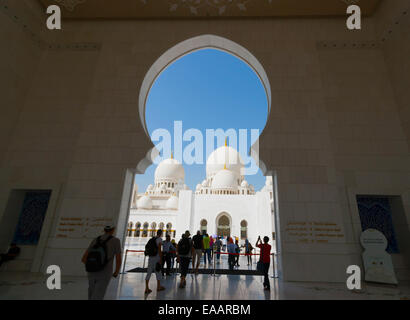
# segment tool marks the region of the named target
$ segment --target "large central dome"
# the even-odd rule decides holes
[[[217,173],[225,168],[233,172],[238,178],[244,175],[244,164],[242,159],[237,151],[233,148],[227,145],[220,147],[213,151],[208,158],[206,166],[206,170],[207,178],[213,177]]]
[[[220,170],[215,176],[212,182],[212,189],[219,190],[223,190],[236,191],[238,188],[237,178],[233,172],[229,170]]]

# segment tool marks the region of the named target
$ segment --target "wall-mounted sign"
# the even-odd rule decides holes
[[[388,243],[386,237],[379,231],[375,229],[367,229],[361,234],[360,241],[364,249],[362,256],[365,270],[365,281],[381,283],[394,284],[398,283],[395,275],[391,257],[386,251],[387,245]]]
[[[288,221],[285,229],[286,233],[287,241],[292,242],[296,242],[312,244],[335,243],[344,241],[344,233],[341,226],[337,222],[323,221],[305,221],[301,220],[299,221]]]
[[[108,225],[113,224],[113,218],[109,217],[60,217],[57,227],[55,237],[58,238],[94,238],[102,233],[105,226]]]

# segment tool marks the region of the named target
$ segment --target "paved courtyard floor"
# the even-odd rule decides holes
[[[358,292],[352,292],[346,289],[345,285],[341,283],[318,283],[284,282],[271,278],[271,292],[263,291],[262,284],[263,278],[259,276],[227,275],[212,276],[208,275],[196,275],[189,274],[187,278],[187,285],[185,289],[178,288],[179,277],[175,275],[166,277],[163,281],[166,290],[158,293],[154,290],[150,295],[144,295],[144,282],[145,274],[139,273],[129,273],[112,280],[107,291],[106,299],[131,300],[155,299],[160,300],[172,299],[191,300],[264,300],[293,299],[353,299],[368,300],[385,299],[406,300],[410,299],[410,282],[403,282],[397,287],[364,284],[362,290]],[[48,290],[46,286],[46,275],[23,272],[0,272],[0,299],[47,299],[51,300],[58,299],[87,299],[87,277],[63,277],[61,290]],[[155,290],[155,275],[151,279],[151,288]]]

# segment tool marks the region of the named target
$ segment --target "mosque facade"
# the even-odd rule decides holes
[[[247,239],[253,243],[257,240],[258,236],[269,236],[270,239],[274,238],[274,220],[273,185],[271,176],[266,178],[265,186],[258,191],[245,180],[243,161],[236,149],[226,145],[213,151],[208,158],[206,165],[206,178],[196,186],[196,190],[190,190],[184,182],[185,174],[182,164],[172,157],[161,162],[155,170],[154,184],[149,185],[145,192],[138,192],[138,185],[134,186],[127,233],[128,237],[150,237],[160,229],[178,240],[187,229],[193,234],[198,230],[213,236],[230,236],[237,239],[242,243]]]

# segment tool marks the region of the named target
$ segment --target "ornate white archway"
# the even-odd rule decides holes
[[[150,90],[157,77],[161,74],[162,71],[175,61],[183,56],[195,51],[207,48],[211,48],[221,50],[231,54],[242,60],[250,66],[258,76],[265,89],[268,103],[268,113],[269,115],[271,104],[271,89],[267,74],[261,64],[256,57],[245,48],[233,41],[216,35],[207,34],[191,38],[181,42],[169,49],[158,58],[148,71],[144,78],[139,95],[139,113],[143,128],[148,135],[145,118],[145,110],[147,98]]]
[[[181,42],[169,49],[159,57],[149,69],[145,76],[140,89],[138,105],[140,120],[146,134],[149,136],[147,128],[145,115],[147,98],[150,90],[158,76],[170,65],[175,61],[184,56],[195,51],[208,48],[224,51],[233,55],[245,62],[256,73],[265,89],[267,99],[268,113],[268,120],[271,107],[271,89],[269,80],[266,72],[261,64],[256,57],[245,48],[237,43],[228,39],[218,36],[210,34],[205,34],[188,39]],[[151,165],[158,154],[158,152],[155,148],[151,148],[147,153],[144,159],[139,162],[137,166],[137,172],[142,173]],[[251,147],[251,155],[257,162],[264,174],[268,173],[263,162],[259,160],[259,152],[258,148],[253,148],[256,144]]]

